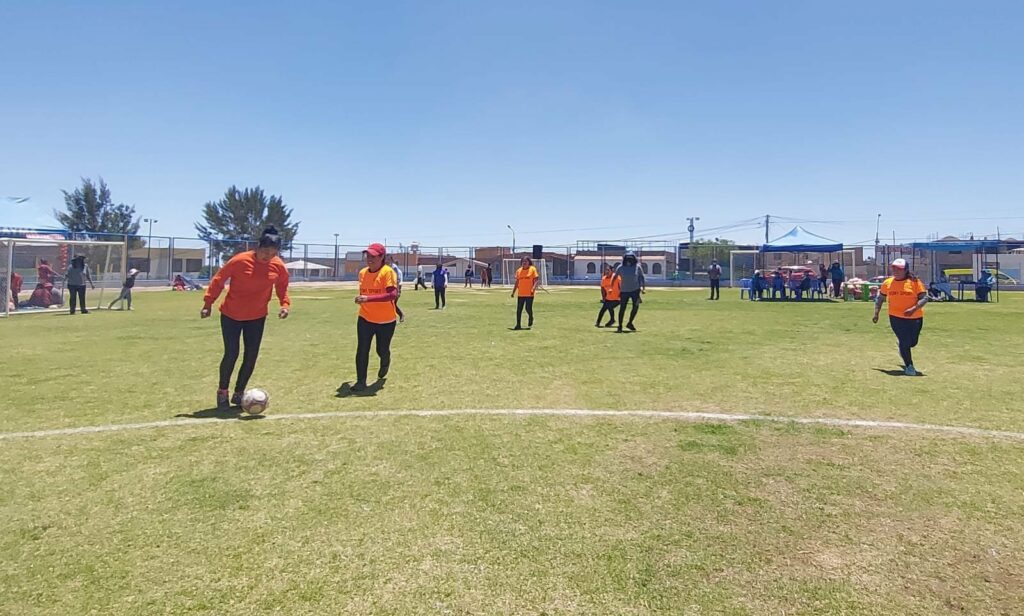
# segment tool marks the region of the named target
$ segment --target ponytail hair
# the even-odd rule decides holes
[[[281,245],[281,238],[277,229],[272,225],[264,229],[261,236],[258,241],[258,248],[274,248],[280,251]]]

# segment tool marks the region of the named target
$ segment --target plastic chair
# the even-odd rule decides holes
[[[740,299],[744,299],[745,292],[749,299],[751,296],[751,285],[752,281],[748,278],[744,278],[740,280]]]

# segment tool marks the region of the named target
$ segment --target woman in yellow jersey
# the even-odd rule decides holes
[[[538,273],[529,257],[522,257],[520,266],[515,273],[515,284],[511,296],[519,295],[517,304],[516,323],[515,330],[522,330],[521,319],[524,307],[528,316],[528,328],[534,325],[533,303],[536,287],[539,281]]]
[[[603,327],[611,327],[615,325],[615,310],[619,303],[620,299],[620,291],[621,279],[614,277],[614,267],[610,264],[605,264],[601,284],[602,306],[595,324],[596,327],[602,327],[601,322],[606,311],[608,312],[610,319]]]
[[[918,343],[923,326],[924,307],[928,300],[927,290],[922,281],[911,273],[904,259],[895,259],[891,265],[891,276],[884,281],[876,299],[873,322],[877,324],[882,304],[888,300],[890,325],[898,340],[900,354],[905,366],[904,373],[909,376],[916,376],[917,372],[913,364],[912,350]]]
[[[388,373],[391,360],[390,344],[395,331],[398,316],[394,303],[398,297],[398,285],[394,271],[384,263],[386,251],[385,247],[377,242],[369,246],[364,252],[367,264],[359,273],[359,293],[354,302],[359,305],[359,315],[357,323],[357,335],[358,343],[356,357],[357,380],[351,389],[356,392],[366,390],[370,347],[376,336],[376,352],[380,359],[378,379],[383,379]]]

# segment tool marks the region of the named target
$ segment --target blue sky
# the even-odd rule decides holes
[[[106,178],[116,200],[134,204],[139,214],[160,219],[153,232],[191,235],[203,202],[218,198],[229,185],[260,185],[294,208],[302,239],[358,244],[373,240],[458,245],[508,244],[511,223],[521,244],[642,236],[679,237],[689,216],[700,216],[696,232],[754,242],[765,233],[751,224],[729,231],[704,231],[771,214],[784,218],[771,232],[777,236],[798,220],[821,235],[852,242],[873,240],[878,212],[883,236],[922,237],[932,233],[1024,233],[1024,2],[443,2],[279,3],[6,2],[0,8],[0,196],[32,196],[27,204],[0,203],[0,225],[52,225],[51,211],[82,176]]]

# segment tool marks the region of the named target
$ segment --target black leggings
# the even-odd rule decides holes
[[[619,300],[604,300],[596,322],[600,324],[606,312],[607,312],[610,318],[608,325],[613,325],[615,322],[615,308],[619,305]]]
[[[621,292],[621,300],[619,304],[619,326],[622,326],[625,314],[627,304],[632,300],[632,307],[628,323],[632,324],[638,313],[640,300],[640,290],[629,292]]]
[[[923,318],[912,319],[908,319],[890,316],[890,325],[898,340],[900,354],[905,366],[913,365],[912,353],[911,349],[917,346],[923,326]]]
[[[435,309],[443,308],[445,305],[446,296],[445,298],[446,287],[441,287],[439,288],[435,286],[434,288],[435,300]]]
[[[516,327],[521,327],[521,323],[522,313],[525,307],[528,317],[528,326],[532,327],[534,322],[533,305],[534,297],[532,296],[525,297],[519,296],[517,302],[516,323]]]
[[[720,280],[710,280],[711,299],[715,299],[720,298]]]
[[[235,387],[235,392],[243,392],[254,370],[261,344],[265,325],[266,317],[248,321],[237,321],[221,314],[221,327],[225,351],[220,367],[219,389],[224,390],[229,389],[230,379],[239,355],[240,347],[240,339],[244,340],[244,353],[242,365],[239,371]]]
[[[85,300],[86,287],[83,285],[68,285],[70,308],[70,313],[74,314],[77,306],[80,302],[81,312],[83,313],[87,313],[86,298]]]
[[[370,322],[359,316],[357,323],[357,347],[356,360],[357,382],[362,384],[366,383],[368,369],[370,348],[375,336],[376,338],[376,352],[380,359],[379,378],[385,377],[390,367],[391,357],[390,345],[396,328],[396,322],[380,324]]]

